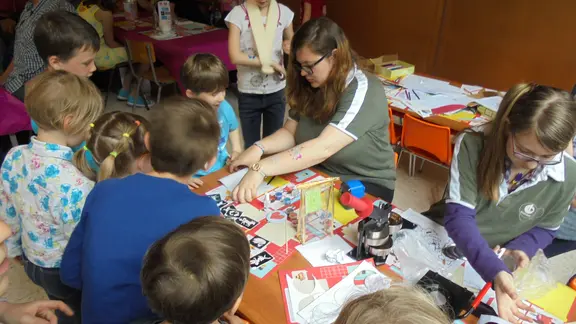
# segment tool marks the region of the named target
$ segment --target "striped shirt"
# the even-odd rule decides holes
[[[331,175],[340,177],[344,181],[355,179],[393,190],[395,186],[396,175],[393,151],[389,141],[388,126],[390,122],[385,92],[378,78],[364,72],[360,69],[355,68],[349,72],[346,81],[347,86],[336,104],[335,112],[331,119],[323,123],[316,121],[312,118],[300,114],[294,109],[289,112],[290,118],[298,122],[294,140],[298,145],[316,138],[321,134],[326,127],[333,127],[355,140],[327,159],[318,166],[321,170]]]
[[[39,18],[45,13],[60,10],[75,12],[74,7],[65,0],[39,0],[35,7],[31,0],[26,4],[19,21],[16,26],[15,35],[13,63],[13,69],[5,83],[5,87],[10,93],[14,93],[27,82],[44,70],[45,64],[43,60],[39,55],[35,46],[33,38],[35,26]]]

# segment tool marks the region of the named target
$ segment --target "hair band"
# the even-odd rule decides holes
[[[85,158],[88,165],[93,172],[97,173],[99,170],[99,166],[97,162],[95,160],[92,153],[89,148],[85,145],[81,148],[85,151]]]
[[[95,127],[95,124],[94,123],[90,123],[90,127],[93,128]]]
[[[130,137],[130,134],[128,133],[123,133],[122,136],[128,138]]]
[[[113,156],[115,159],[118,155],[118,152],[114,151],[111,151],[109,155]]]

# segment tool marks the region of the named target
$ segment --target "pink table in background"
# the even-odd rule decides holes
[[[10,135],[22,131],[31,130],[30,119],[26,111],[24,104],[3,88],[0,87],[0,135]]]
[[[187,58],[191,55],[197,53],[211,53],[217,56],[222,60],[229,71],[237,69],[231,62],[228,53],[228,30],[223,29],[208,31],[200,34],[185,36],[180,38],[169,40],[156,40],[144,35],[139,32],[151,30],[151,27],[137,27],[133,30],[125,30],[119,27],[115,27],[114,32],[117,39],[123,42],[127,39],[135,41],[143,41],[153,43],[156,56],[168,69],[173,77],[180,83],[180,69]],[[125,18],[118,18],[114,21],[121,21]]]

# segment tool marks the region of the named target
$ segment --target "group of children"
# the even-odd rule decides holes
[[[199,177],[220,169],[243,151],[235,113],[225,98],[229,75],[222,61],[210,54],[191,55],[181,69],[181,79],[186,91],[182,97],[167,100],[162,109],[155,109],[150,121],[132,113],[112,112],[104,114],[101,93],[89,80],[97,53],[103,48],[102,35],[80,17],[68,12],[50,12],[39,19],[34,37],[37,49],[48,69],[26,85],[25,105],[37,132],[29,144],[11,149],[0,169],[0,214],[14,234],[6,240],[8,256],[22,263],[29,278],[44,289],[50,299],[63,301],[75,311],[72,318],[58,311],[59,323],[220,323],[241,323],[235,315],[249,274],[249,245],[243,233],[236,225],[219,217],[220,211],[214,201],[189,190],[203,185]],[[576,103],[562,91],[535,85],[522,85],[509,90],[492,128],[480,136],[462,135],[456,143],[445,217],[447,231],[487,282],[494,280],[502,315],[517,310],[510,273],[490,252],[494,245],[505,244],[518,260],[551,242],[575,190],[573,180],[576,165],[561,153],[576,132]],[[293,13],[286,7],[271,0],[250,0],[232,9],[226,20],[230,29],[230,58],[238,66],[239,108],[246,148],[259,140],[262,116],[264,137],[281,128],[285,110],[283,54],[290,51]],[[450,323],[446,317],[423,293],[402,286],[354,300],[344,307],[337,323],[372,323],[386,313],[391,322],[411,322],[407,316],[429,323]],[[252,35],[251,24],[255,7],[264,24],[277,24],[273,34]],[[504,221],[491,216],[518,214],[502,231],[495,231],[492,223]],[[559,193],[552,198],[541,193],[554,189]],[[263,49],[271,50],[272,56],[260,55]],[[402,306],[409,305],[412,312],[400,311]],[[261,41],[273,36],[274,42],[266,44]]]

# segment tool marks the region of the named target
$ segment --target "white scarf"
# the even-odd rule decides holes
[[[277,22],[279,18],[279,7],[276,0],[271,0],[269,5],[267,19],[265,28],[262,21],[262,17],[259,6],[248,3],[246,3],[246,8],[250,22],[251,27],[259,58],[262,65],[262,73],[271,74],[275,72],[271,65],[273,62],[272,60],[274,43],[276,34]]]

